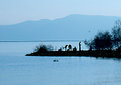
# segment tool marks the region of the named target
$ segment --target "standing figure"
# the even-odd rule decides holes
[[[81,51],[81,42],[79,42],[79,51]]]
[[[67,49],[68,45],[65,45],[65,51],[67,51]]]
[[[72,47],[69,43],[68,47],[69,49],[67,50],[72,51]]]
[[[92,46],[90,44],[89,51],[92,51]]]

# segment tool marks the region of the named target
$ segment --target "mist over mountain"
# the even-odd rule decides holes
[[[8,25],[0,26],[0,38],[1,42],[3,40],[9,41],[7,40],[16,40],[14,41],[21,40],[23,41],[32,40],[30,41],[35,40],[83,40],[88,39],[86,40],[92,39],[97,32],[102,31],[110,31],[114,25],[115,21],[121,18],[121,17],[109,16],[104,16],[86,15],[71,15],[66,17],[53,20],[42,19],[38,21],[28,21],[21,23],[12,25]]]

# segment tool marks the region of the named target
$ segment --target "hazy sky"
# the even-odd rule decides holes
[[[28,20],[32,20],[47,19],[54,19],[66,16],[72,14],[80,14],[97,15],[114,16],[121,16],[121,0],[0,0],[0,25],[11,24],[13,24],[21,22]]]

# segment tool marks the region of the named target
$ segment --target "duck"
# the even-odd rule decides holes
[[[59,62],[59,60],[53,60],[53,62]]]

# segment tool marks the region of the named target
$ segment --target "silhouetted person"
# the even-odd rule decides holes
[[[70,52],[72,50],[72,46],[70,44],[68,46]]]
[[[89,51],[92,51],[92,46],[90,44]]]
[[[81,51],[81,42],[79,42],[79,51]]]
[[[74,46],[73,51],[76,52],[77,50],[76,46],[75,48]]]
[[[68,45],[65,45],[65,51],[67,51],[67,49]]]
[[[60,51],[58,52],[62,51],[62,48],[61,48],[57,50]]]

